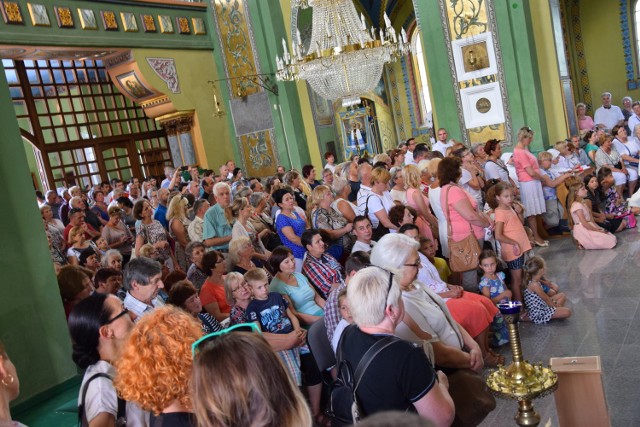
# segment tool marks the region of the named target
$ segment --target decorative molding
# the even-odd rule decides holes
[[[571,26],[573,34],[573,41],[577,58],[577,64],[579,73],[578,80],[581,88],[582,102],[586,104],[587,108],[587,112],[594,111],[593,106],[593,101],[590,86],[589,75],[588,75],[584,42],[582,35],[582,31],[580,13],[580,0],[571,0],[570,13]]]
[[[163,115],[155,118],[156,123],[160,126],[164,128],[167,134],[174,134],[190,132],[193,126],[193,121],[195,110],[187,110],[185,111],[180,111]]]
[[[392,113],[396,127],[396,134],[399,141],[404,141],[407,139],[404,121],[402,115],[402,111],[398,86],[396,72],[392,69],[393,65],[387,67],[387,73],[389,84],[389,88],[391,100],[391,107]]]
[[[70,8],[64,7],[54,6],[54,10],[56,17],[57,23],[59,28],[74,28],[73,17]]]
[[[35,26],[50,27],[51,25],[47,11],[46,6],[41,4],[37,4],[27,3],[32,25]]]
[[[100,11],[103,23],[104,30],[109,31],[117,31],[118,29],[118,24],[116,19],[115,12],[111,11]]]
[[[163,95],[145,101],[139,102],[140,107],[144,109],[148,108],[153,107],[171,102],[168,97],[169,96]]]
[[[124,63],[133,61],[133,56],[131,50],[127,50],[114,56],[109,57],[104,59],[104,64],[106,69],[108,69]]]
[[[95,15],[93,10],[89,9],[78,8],[77,10],[82,30],[98,30],[97,19],[96,21]]]
[[[11,24],[24,25],[24,21],[20,7],[18,3],[13,1],[2,1],[2,13],[3,19],[5,24]]]
[[[166,83],[169,90],[173,93],[180,93],[179,81],[174,58],[159,58],[146,58],[147,62],[156,74]]]
[[[639,87],[638,82],[635,76],[633,64],[633,53],[630,34],[632,27],[629,22],[628,8],[630,2],[626,0],[620,0],[620,24],[624,56],[626,77],[627,81],[627,90],[633,90]]]

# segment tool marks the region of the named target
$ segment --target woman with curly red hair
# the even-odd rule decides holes
[[[169,425],[175,427],[189,427],[195,425],[189,388],[192,365],[191,345],[202,336],[202,325],[198,320],[178,307],[164,306],[142,316],[129,337],[116,364],[117,374],[113,384],[125,400],[135,402],[142,408],[152,413],[150,426]]]

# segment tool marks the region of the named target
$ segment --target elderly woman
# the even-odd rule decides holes
[[[58,273],[57,280],[65,311],[67,318],[75,305],[91,295],[94,291],[94,287],[92,281],[93,272],[86,268],[74,265],[68,265],[62,267]]]
[[[398,337],[417,342],[424,340],[432,341],[435,366],[456,369],[471,369],[479,373],[484,365],[481,348],[465,329],[456,322],[444,301],[427,286],[416,280],[421,263],[418,251],[419,243],[403,234],[386,235],[374,248],[371,255],[371,264],[398,273],[405,311],[403,323],[397,326],[396,333]],[[353,308],[351,312],[356,318]]]
[[[345,219],[351,223],[356,216],[358,211],[357,206],[349,201],[349,196],[351,189],[347,180],[343,177],[335,176],[332,187],[335,197],[332,206],[335,210],[340,212]]]
[[[393,167],[390,171],[391,179],[390,183],[391,187],[390,194],[394,201],[399,204],[405,205],[407,201],[405,185],[403,167],[401,166],[399,167]]]
[[[226,275],[224,282],[225,296],[226,294],[227,301],[231,308],[229,317],[231,326],[248,322],[246,311],[248,306],[252,299],[252,290],[244,278],[243,275],[237,272],[231,272]]]
[[[413,165],[406,165],[403,169],[406,192],[406,205],[416,210],[418,216],[416,219],[416,224],[420,230],[420,234],[433,240],[434,232],[437,236],[438,224],[438,220],[431,212],[429,199],[421,190],[421,174],[417,166]]]
[[[422,348],[393,337],[396,333],[397,327],[402,321],[404,312],[398,275],[377,267],[367,267],[357,272],[348,287],[347,295],[355,325],[346,328],[338,348],[339,360],[343,360],[353,367],[362,362],[363,356],[369,349],[380,347],[380,341],[389,341],[384,351],[372,359],[370,367],[362,376],[361,385],[356,392],[359,405],[364,415],[370,416],[378,412],[394,410],[405,412],[415,411],[427,420],[428,425],[439,426],[450,426],[454,420],[455,406],[449,393],[447,377],[441,372],[435,372]],[[397,235],[388,235],[382,238],[397,237]]]
[[[373,240],[377,240],[390,230],[396,227],[389,221],[388,212],[395,204],[388,190],[388,185],[391,178],[390,172],[383,168],[374,168],[371,172],[371,192],[359,207],[365,216],[368,216],[372,224],[374,230],[373,235]]]
[[[307,250],[307,255],[304,262],[303,268],[303,272],[317,292],[326,300],[330,292],[336,289],[344,283],[341,264],[332,255],[325,251],[325,245],[319,230],[315,229],[305,230],[302,236],[302,242]]]
[[[620,157],[624,163],[628,176],[628,194],[634,194],[638,178],[638,160],[640,151],[640,147],[634,137],[627,136],[627,132],[625,126],[615,126],[612,130],[612,135],[616,137],[613,141],[613,145],[620,155]]]
[[[307,197],[304,193],[302,189],[302,177],[299,172],[292,170],[285,174],[283,179],[283,183],[289,186],[293,189],[293,194],[295,197],[295,201],[300,208],[306,211],[306,201]]]
[[[53,218],[53,213],[52,209],[49,205],[43,204],[40,208],[41,216],[45,225],[45,228],[50,235],[51,235],[52,243],[58,250],[62,251],[65,249],[66,245],[63,234],[65,228],[62,222],[58,219]]]
[[[492,323],[498,313],[498,309],[490,299],[477,293],[464,291],[462,287],[449,284],[442,280],[437,269],[423,253],[419,252],[420,264],[417,279],[444,300],[453,317],[474,339],[478,344],[485,358],[485,365],[494,367],[499,363],[504,363],[504,358],[492,351],[489,347],[489,339]],[[420,243],[417,227],[413,226],[405,226],[401,232]],[[505,336],[507,331],[503,329]],[[507,343],[503,341],[500,345]]]
[[[148,425],[149,415],[143,411],[134,402],[126,402],[125,413],[120,413],[120,407],[117,393],[112,380],[116,373],[115,364],[120,356],[123,347],[133,327],[133,323],[121,300],[112,295],[95,293],[75,306],[69,317],[69,330],[73,344],[72,357],[78,368],[85,370],[78,399],[82,419],[89,425],[116,425],[117,418],[126,417],[127,426],[143,427]]]
[[[202,332],[206,334],[219,331],[223,329],[219,322],[212,316],[208,313],[204,312],[196,287],[188,280],[180,280],[172,285],[169,294],[168,303],[178,307],[190,314],[202,323]]]
[[[121,271],[123,264],[123,256],[118,250],[114,249],[110,249],[103,255],[101,259],[101,263],[104,268],[112,268]]]
[[[442,208],[447,219],[447,230],[451,226],[451,239],[457,242],[467,238],[471,233],[479,242],[481,248],[484,235],[483,228],[492,226],[490,219],[485,214],[478,211],[477,201],[456,183],[461,176],[461,162],[459,158],[449,157],[442,160],[438,166],[437,174],[441,189],[440,200]],[[477,265],[468,271],[463,273],[462,284],[465,290],[472,292],[477,291]]]
[[[276,425],[284,427],[312,427],[312,418],[305,400],[278,357],[261,334],[253,332],[235,332],[212,337],[216,339],[202,341],[197,347],[194,361],[192,382],[194,411],[200,424],[210,426],[251,426],[259,419],[262,425]]]
[[[1,340],[0,343],[0,382],[3,386],[3,390],[0,394],[0,425],[5,425],[15,427],[25,427],[24,425],[16,421],[12,421],[10,410],[10,402],[14,400],[18,397],[20,390],[20,381],[14,364],[10,359]]]
[[[209,275],[204,270],[202,262],[204,255],[206,252],[206,248],[202,242],[190,242],[185,249],[187,258],[192,262],[187,271],[187,278],[199,291]]]
[[[153,219],[153,211],[150,202],[142,198],[134,205],[133,214],[136,219],[135,230],[136,228],[135,249],[136,256],[140,256],[140,248],[145,244],[151,244],[158,252],[159,259],[157,260],[162,264],[168,261],[173,264],[169,269],[180,268],[172,252],[168,241],[166,232],[161,223],[157,220]]]
[[[225,265],[225,260],[221,253],[216,251],[212,251],[205,254],[202,261],[203,270],[209,274],[201,289],[199,294],[201,302],[205,311],[215,317],[217,321],[221,322],[227,318],[230,312],[230,308],[226,300],[223,283],[223,276],[226,272]]]
[[[91,197],[93,201],[93,205],[90,210],[97,216],[101,224],[104,225],[108,222],[109,218],[108,210],[108,206],[105,200],[105,196],[102,190],[96,190],[92,192]]]
[[[252,257],[266,263],[271,253],[267,250],[262,242],[261,238],[270,232],[265,228],[261,233],[263,234],[258,233],[249,220],[253,213],[253,209],[247,198],[241,197],[234,199],[233,203],[225,209],[225,214],[230,224],[233,224],[232,231],[232,241],[240,237],[246,237],[250,242],[253,247],[253,252]]]
[[[341,213],[333,207],[334,203],[334,198],[331,189],[325,185],[320,185],[313,189],[310,201],[310,210],[311,226],[314,228],[325,230],[330,239],[328,251],[334,258],[338,259],[342,258],[343,253],[349,253],[353,244],[350,234],[353,227]]]
[[[160,426],[190,427],[196,425],[192,410],[190,383],[193,361],[191,350],[192,344],[203,336],[200,322],[191,315],[176,307],[166,306],[156,309],[142,317],[123,346],[121,355],[115,364],[116,370],[114,385],[122,397],[129,402],[135,402],[142,408],[153,413],[150,425]]]
[[[187,217],[188,202],[187,198],[177,195],[172,198],[167,209],[166,218],[168,222],[168,228],[170,237],[175,241],[175,257],[179,266],[183,271],[187,270],[189,266],[185,251],[186,246],[191,241],[188,232],[188,227],[191,222]]]
[[[234,271],[243,274],[257,266],[253,261],[255,254],[254,248],[248,236],[241,236],[236,238],[235,238],[230,242],[229,249],[229,253],[227,259],[227,271]]]
[[[594,126],[594,122],[592,117],[586,115],[586,105],[583,103],[578,103],[576,106],[576,112],[578,123],[578,127],[580,132],[593,130]]]
[[[109,219],[103,228],[102,235],[111,249],[117,249],[122,255],[125,263],[128,262],[131,257],[132,249],[132,245],[134,241],[133,235],[129,229],[122,220],[124,211],[116,205],[113,205],[108,208]]]
[[[299,214],[295,209],[294,200],[294,194],[290,191],[286,189],[279,189],[274,192],[273,199],[281,211],[275,220],[276,229],[283,245],[289,248],[294,254],[296,271],[300,272],[302,268],[302,262],[305,250],[301,243],[300,238],[302,234],[307,228],[307,223],[304,217]]]
[[[517,137],[518,141],[513,150],[513,160],[520,186],[520,190],[521,200],[525,208],[524,215],[534,237],[534,241],[537,246],[548,246],[549,242],[543,239],[538,232],[538,218],[541,219],[541,215],[546,212],[546,205],[542,188],[542,174],[536,157],[530,152],[529,147],[534,137],[534,133],[532,129],[528,127],[523,127],[518,132]]]
[[[595,161],[596,169],[599,170],[605,166],[609,168],[614,175],[616,191],[621,199],[623,195],[623,189],[627,182],[628,171],[626,166],[622,159],[620,154],[613,145],[613,141],[614,137],[611,135],[605,135],[604,139],[601,143],[599,148],[595,154]]]

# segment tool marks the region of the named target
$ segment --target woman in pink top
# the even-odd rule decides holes
[[[421,174],[417,166],[413,165],[408,165],[403,168],[404,180],[406,192],[406,205],[411,207],[417,211],[418,215],[416,219],[416,224],[420,231],[420,235],[433,240],[434,232],[437,237],[438,233],[438,219],[431,213],[429,199],[424,195],[420,189],[421,179]]]
[[[461,176],[461,159],[452,157],[445,157],[438,165],[437,176],[442,188],[440,198],[441,205],[446,217],[452,228],[452,240],[458,242],[469,236],[472,232],[482,247],[484,232],[483,228],[492,226],[491,220],[484,214],[478,211],[476,200],[457,184]],[[478,282],[476,269],[462,273],[462,287],[469,292],[476,292]]]
[[[586,105],[583,103],[578,103],[576,106],[576,111],[578,122],[579,132],[580,130],[581,134],[585,131],[592,130],[594,127],[594,122],[592,117],[586,115]]]
[[[542,173],[539,167],[537,159],[529,150],[529,146],[533,138],[534,134],[533,130],[528,127],[523,127],[518,132],[517,137],[518,141],[513,152],[513,159],[518,179],[520,183],[520,193],[522,202],[525,207],[525,215],[527,222],[533,233],[536,246],[548,246],[549,242],[541,238],[538,232],[537,225],[537,217],[546,212],[546,206],[542,189]]]

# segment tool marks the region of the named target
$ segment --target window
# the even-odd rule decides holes
[[[426,65],[424,61],[424,53],[420,31],[415,30],[413,34],[413,53],[414,75],[420,111],[420,122],[421,126],[430,128],[433,126],[432,111],[432,106],[428,83]]]
[[[86,187],[114,178],[127,179],[132,176],[162,175],[162,168],[172,164],[165,132],[157,127],[155,121],[145,116],[143,110],[119,92],[109,79],[101,60],[74,61],[68,60],[28,60],[22,61],[2,60],[16,115],[20,128],[29,135],[39,164],[41,179],[46,188],[53,188],[68,185],[70,176],[76,184]]]

